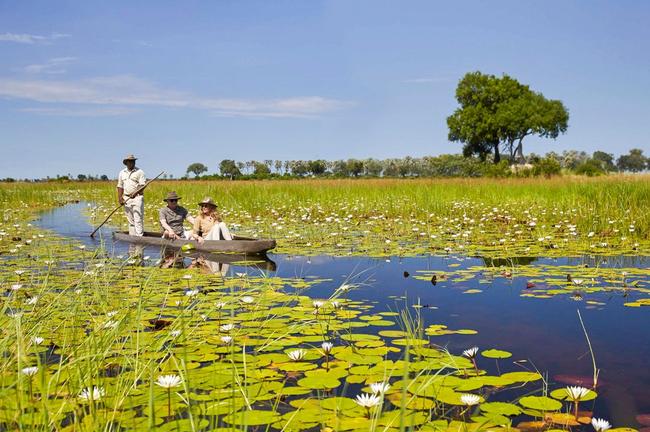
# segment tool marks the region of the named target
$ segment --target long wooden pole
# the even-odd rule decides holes
[[[122,207],[124,206],[124,203],[122,203],[111,212],[106,218],[90,235],[90,237],[94,237],[95,233],[109,220],[114,213]],[[141,192],[150,184],[164,174],[164,171],[160,173],[155,177],[147,182],[133,193],[131,195],[135,196],[136,195]]]

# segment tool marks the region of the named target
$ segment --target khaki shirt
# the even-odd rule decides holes
[[[203,237],[208,234],[215,224],[219,223],[221,218],[208,215],[199,214],[194,220],[193,228],[192,230],[193,234],[202,236]]]
[[[144,172],[135,166],[134,170],[130,171],[126,168],[120,171],[118,178],[117,187],[124,189],[124,194],[129,195],[136,191],[137,189],[146,184],[146,178]]]
[[[184,232],[183,225],[184,220],[187,218],[188,212],[184,207],[178,206],[173,210],[168,207],[164,207],[159,210],[159,221],[165,221],[174,232],[176,235],[182,236]]]

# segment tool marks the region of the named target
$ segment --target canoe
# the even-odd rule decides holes
[[[115,240],[145,245],[160,246],[166,248],[179,249],[184,246],[189,244],[193,245],[192,251],[213,253],[211,252],[251,255],[264,255],[267,251],[276,247],[276,241],[272,239],[256,239],[238,236],[233,236],[233,240],[228,241],[224,240],[207,240],[200,244],[194,240],[189,240],[181,239],[175,240],[163,238],[161,233],[157,232],[144,232],[144,236],[133,236],[124,231],[117,231],[112,234]]]

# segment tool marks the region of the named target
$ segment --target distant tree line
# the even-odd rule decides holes
[[[410,157],[383,159],[352,159],[328,161],[323,159],[313,160],[289,160],[237,161],[229,159],[222,160],[218,167],[218,174],[203,175],[209,170],[205,164],[193,163],[188,167],[186,177],[193,173],[194,178],[262,179],[279,178],[329,177],[334,178],[372,178],[385,177],[402,178],[425,177],[468,177],[551,176],[563,173],[571,173],[592,176],[616,172],[639,172],[650,169],[650,158],[646,157],[641,149],[631,149],[629,153],[615,158],[613,154],[597,151],[590,155],[583,151],[570,150],[560,153],[550,152],[542,156],[532,153],[526,156],[521,164],[512,164],[505,159],[496,164],[483,160],[479,157],[468,157],[457,154],[450,154],[417,158]]]
[[[602,151],[597,151],[590,155],[584,151],[568,150],[560,153],[548,152],[543,156],[532,153],[528,154],[520,164],[512,164],[505,159],[496,164],[476,156],[468,157],[458,154],[449,154],[416,158],[411,157],[383,159],[352,159],[328,161],[323,159],[313,160],[254,160],[242,162],[229,159],[221,160],[216,173],[206,175],[208,167],[201,163],[194,163],[188,166],[184,179],[191,174],[197,179],[272,179],[317,177],[328,178],[378,178],[459,177],[510,177],[549,176],[568,174],[595,176],[618,172],[628,172],[635,173],[650,170],[650,157],[646,157],[641,149],[632,149],[628,153],[616,157],[612,154]],[[26,181],[43,182],[102,181],[114,180],[105,175],[79,174],[75,176],[69,174],[39,179],[16,179],[9,177],[0,180],[4,182]],[[173,174],[163,174],[162,180],[174,180]]]

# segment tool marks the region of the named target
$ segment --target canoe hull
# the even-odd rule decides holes
[[[195,247],[191,251],[213,253],[226,253],[252,255],[265,255],[266,252],[276,247],[276,241],[272,239],[254,239],[236,236],[231,241],[221,240],[207,240],[200,244],[194,240],[185,240],[183,239],[175,240],[163,238],[160,233],[152,232],[145,232],[143,236],[133,236],[123,231],[118,231],[113,233],[114,240],[116,240],[145,245],[158,246],[165,248],[175,249],[179,249],[185,245],[191,244]]]

